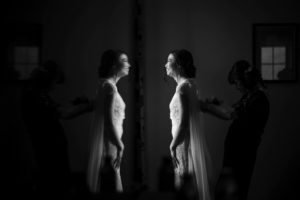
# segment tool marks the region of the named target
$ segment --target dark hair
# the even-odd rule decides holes
[[[175,60],[176,66],[175,66],[180,75],[185,77],[188,78],[194,78],[196,75],[196,67],[194,66],[193,57],[191,53],[188,50],[182,49],[178,50],[174,50],[169,53],[174,56]]]
[[[119,61],[119,58],[121,54],[126,54],[124,51],[118,50],[109,49],[109,50],[104,51],[101,57],[100,66],[99,64],[98,70],[98,74],[99,78],[107,78],[113,75],[112,66],[116,65]]]
[[[255,67],[251,65],[248,61],[244,60],[240,60],[236,62],[235,62],[232,67],[228,75],[228,81],[230,84],[234,84],[236,81],[237,80],[241,81],[242,85],[248,89],[252,89],[258,85],[259,83],[262,87],[266,87],[265,86],[262,79],[260,71]]]
[[[64,72],[63,72],[61,68],[55,61],[51,60],[48,60],[45,62],[39,67],[33,70],[31,74],[31,80],[32,80],[34,84],[39,85],[39,87],[44,88],[48,88],[51,84],[56,83],[60,84],[64,82],[65,78]]]

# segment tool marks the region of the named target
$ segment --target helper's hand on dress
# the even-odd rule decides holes
[[[85,111],[83,112],[88,112],[93,111],[94,107],[94,100],[90,99],[84,95],[77,97],[72,100],[71,101],[72,105],[75,106],[80,107]]]
[[[214,96],[207,98],[203,100],[199,100],[200,108],[204,108],[204,111],[209,105],[213,105],[218,106],[222,105],[224,101]]]
[[[71,102],[73,105],[84,104],[88,104],[89,103],[89,99],[84,95],[80,96],[75,98],[76,99],[71,100]]]
[[[209,104],[219,105],[223,104],[223,100],[221,100],[218,98],[214,96],[209,97],[211,98],[207,98],[206,97],[205,102]]]
[[[83,96],[79,97],[78,97],[70,101],[71,104],[69,104],[62,106],[59,107],[58,110],[60,117],[64,119],[72,119],[81,115],[92,110],[92,106],[91,102],[87,97]]]
[[[124,150],[124,146],[123,143],[120,143],[120,147],[116,147],[118,148],[117,151],[117,155],[113,163],[114,168],[119,169],[121,164]]]
[[[176,148],[177,147],[172,147],[171,145],[170,150],[170,154],[171,152],[172,161],[175,169],[176,168],[179,166],[179,161],[177,157]]]
[[[202,112],[206,112],[209,111],[210,105],[219,106],[222,104],[223,104],[223,100],[221,100],[214,96],[212,96],[212,97],[204,99],[199,99],[198,101],[198,105],[199,107]]]

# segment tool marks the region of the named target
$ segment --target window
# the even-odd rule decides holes
[[[297,24],[253,24],[253,63],[261,72],[263,80],[267,82],[296,82],[297,80],[296,48],[297,42],[296,38],[297,36]]]
[[[261,72],[264,80],[278,80],[281,78],[282,74],[286,67],[286,47],[274,47],[270,46],[272,47],[261,47]]]
[[[35,46],[16,46],[15,45],[13,55],[14,53],[13,60],[14,58],[13,66],[15,70],[19,72],[19,79],[22,80],[27,79],[29,78],[31,73],[34,68],[38,67],[39,63],[39,47]]]
[[[6,80],[10,81],[21,80],[28,80],[31,74],[32,70],[40,65],[41,55],[42,33],[42,24],[22,23],[13,23],[11,24],[5,24],[4,32],[5,42],[3,46],[5,50],[6,58],[4,67],[5,67]]]

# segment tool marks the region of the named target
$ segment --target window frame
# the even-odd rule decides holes
[[[264,79],[264,82],[274,83],[272,82],[287,83],[289,82],[292,83],[298,82],[298,61],[296,55],[297,55],[298,37],[298,24],[294,23],[282,23],[276,24],[260,23],[256,23],[252,25],[253,37],[253,64],[261,71],[262,67],[261,50],[262,47],[282,47],[282,46],[286,47],[285,54],[285,58],[286,68],[289,73],[290,77],[283,79],[271,79],[273,80]]]

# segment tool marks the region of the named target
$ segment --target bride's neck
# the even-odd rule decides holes
[[[121,77],[115,76],[108,78],[107,80],[114,84],[115,85],[116,85],[120,78]]]
[[[188,79],[180,76],[176,76],[178,77],[174,77],[174,78],[177,83],[177,85],[179,85],[186,81]]]

